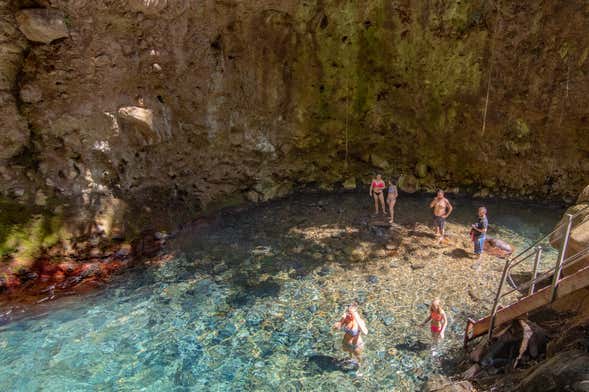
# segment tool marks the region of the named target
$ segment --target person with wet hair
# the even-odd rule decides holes
[[[383,194],[385,186],[385,182],[382,180],[382,176],[379,174],[377,174],[375,179],[372,180],[369,192],[370,197],[374,198],[375,211],[375,215],[378,215],[379,211],[379,201],[382,208],[383,215],[387,213],[386,212],[385,203]]]
[[[448,324],[446,314],[441,305],[441,301],[439,298],[435,298],[432,302],[429,309],[430,313],[428,317],[421,325],[422,327],[426,325],[428,321],[431,321],[430,326],[432,337],[433,343],[436,344],[444,338],[445,330]]]
[[[352,359],[355,357],[359,365],[361,359],[361,355],[364,347],[364,343],[361,334],[367,335],[368,333],[365,322],[360,316],[358,312],[358,302],[354,302],[349,305],[339,321],[333,324],[333,330],[343,330],[344,332],[342,343],[343,350],[349,354]]]
[[[389,223],[392,224],[394,223],[394,209],[398,195],[398,189],[397,191],[396,181],[393,179],[390,180],[387,192],[387,203],[389,208],[389,212],[390,216]]]

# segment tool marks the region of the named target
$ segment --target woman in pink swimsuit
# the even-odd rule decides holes
[[[382,179],[381,175],[379,174],[372,180],[369,192],[369,195],[374,198],[375,208],[375,214],[379,214],[379,200],[382,207],[382,213],[386,215],[385,202],[383,192],[384,194],[385,183]]]
[[[433,343],[436,344],[440,340],[444,338],[444,334],[447,324],[447,319],[445,311],[441,308],[441,302],[439,298],[435,298],[432,302],[430,306],[430,314],[428,318],[420,325],[423,326],[429,321],[431,321],[430,327],[432,336]]]

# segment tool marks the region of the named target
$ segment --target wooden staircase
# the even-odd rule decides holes
[[[499,327],[528,313],[547,305],[576,291],[589,286],[589,266],[583,264],[589,257],[589,246],[571,255],[566,254],[571,231],[574,225],[582,224],[587,218],[582,214],[589,206],[573,215],[567,214],[567,220],[557,227],[550,233],[514,257],[506,260],[491,313],[487,316],[478,320],[468,319],[464,337],[465,348],[470,341],[486,334],[490,340],[493,336],[493,332]],[[542,255],[543,248],[539,245],[564,229],[564,233],[555,266],[538,275],[538,271]],[[523,283],[515,284],[511,274],[513,268],[532,258],[534,255],[531,274],[531,279]],[[500,306],[501,299],[516,293],[526,293],[524,297],[519,298],[503,307]],[[536,288],[537,283],[551,281],[551,285],[541,288]],[[513,289],[505,291],[505,284],[508,280]],[[565,267],[568,272],[567,276],[562,276]]]

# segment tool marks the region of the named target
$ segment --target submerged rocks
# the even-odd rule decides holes
[[[367,282],[371,284],[377,284],[379,281],[378,277],[374,275],[369,275],[367,279]]]
[[[423,387],[421,392],[468,392],[475,391],[471,383],[467,381],[453,382],[448,378],[444,376],[440,375],[432,375],[428,380]]]
[[[417,270],[425,268],[425,263],[419,262],[412,262],[410,266],[412,270]]]
[[[65,15],[61,11],[54,9],[28,9],[19,11],[16,15],[16,19],[20,30],[30,41],[38,42],[47,44],[57,39],[67,37],[69,33],[65,21]]]

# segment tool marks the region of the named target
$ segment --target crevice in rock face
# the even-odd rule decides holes
[[[327,28],[329,24],[329,21],[327,15],[324,14],[321,19],[319,25],[319,27],[323,30]]]
[[[219,33],[213,41],[212,41],[210,45],[212,49],[219,51],[221,51],[223,48],[222,41],[222,37]]]

